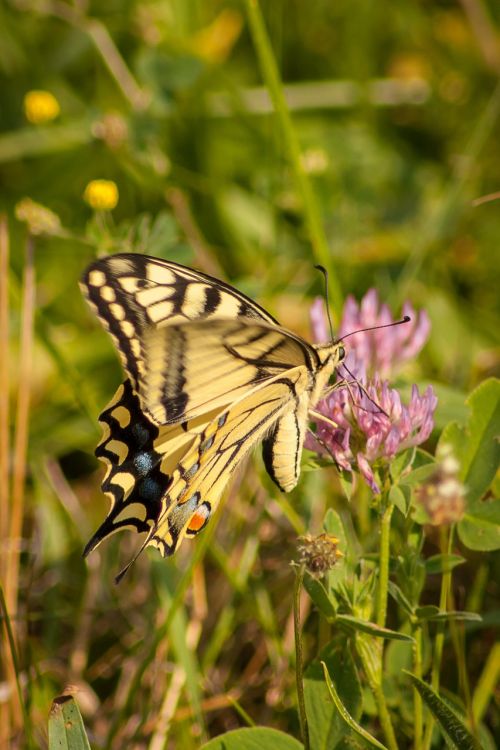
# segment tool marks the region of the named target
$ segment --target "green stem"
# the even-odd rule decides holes
[[[392,503],[388,503],[382,515],[379,550],[379,580],[377,596],[377,624],[381,627],[385,627],[387,608],[388,590],[390,551],[390,528],[392,515],[394,507]]]
[[[423,720],[423,707],[421,695],[415,688],[414,692],[414,750],[422,750]],[[415,624],[413,630],[413,636],[415,640],[413,648],[413,673],[422,680],[422,629],[419,624]]]
[[[431,687],[439,694],[440,671],[444,643],[445,627],[445,623],[438,623],[436,635],[434,643],[434,651],[432,663],[431,682]],[[446,611],[451,588],[452,575],[451,570],[444,573],[442,577],[439,606],[441,613]],[[443,554],[451,554],[453,543],[453,528],[451,529],[447,540],[448,527],[440,527],[440,547]],[[434,722],[433,718],[429,713],[423,744],[423,750],[429,750],[431,744]]]
[[[295,667],[299,718],[302,740],[305,750],[310,750],[309,740],[303,681],[303,663],[302,638],[300,616],[300,596],[302,588],[305,567],[302,563],[296,570],[293,601],[294,613],[294,630],[296,662]]]
[[[362,633],[357,633],[355,640],[356,650],[363,666],[367,681],[376,701],[379,719],[385,738],[387,746],[390,750],[399,750],[387,705],[382,685],[382,643],[372,637]]]
[[[258,0],[244,0],[248,16],[251,33],[257,54],[263,78],[269,91],[282,131],[285,145],[298,190],[302,198],[305,218],[309,233],[316,262],[321,264],[329,271],[329,282],[333,298],[335,302],[333,312],[337,312],[334,318],[338,319],[342,302],[342,295],[340,283],[332,265],[330,249],[327,242],[316,198],[309,178],[303,166],[299,141],[290,115],[272,48],[265,26]]]
[[[398,750],[398,746],[390,716],[387,706],[382,686],[380,684],[376,686],[375,694],[378,710],[378,714],[385,738],[389,750]]]

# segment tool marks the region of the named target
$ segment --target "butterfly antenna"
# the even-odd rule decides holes
[[[341,341],[344,341],[348,337],[361,332],[365,332],[377,330],[395,326],[407,323],[411,320],[410,316],[405,315],[402,319],[388,324],[379,325],[356,330],[346,334],[342,336]]]
[[[367,390],[363,385],[354,375],[343,361],[342,366],[347,372],[359,389],[366,397],[377,409],[379,412],[383,413],[386,417],[390,418],[386,411],[370,396]],[[353,403],[358,408],[364,411],[368,411],[355,402],[353,398]]]
[[[326,268],[321,265],[315,265],[315,268],[323,274],[325,283],[325,301],[327,313],[331,336],[331,340],[334,341],[334,336],[333,327],[330,310],[329,298],[328,275]]]

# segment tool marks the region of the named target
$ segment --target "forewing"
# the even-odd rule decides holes
[[[170,424],[194,419],[206,413],[231,404],[257,385],[292,368],[302,366],[311,374],[317,368],[317,355],[313,348],[294,335],[276,326],[246,318],[237,320],[196,321],[179,325],[170,325],[162,329],[150,328],[143,333],[144,371],[138,386],[138,392],[143,410],[158,424]]]
[[[274,318],[262,308],[237,290],[223,282],[178,264],[138,254],[118,254],[94,261],[85,272],[81,281],[82,290],[106,329],[110,332],[117,346],[125,369],[132,381],[136,390],[144,371],[143,333],[148,328],[154,328],[196,320],[236,319],[241,317],[265,321],[276,325]]]

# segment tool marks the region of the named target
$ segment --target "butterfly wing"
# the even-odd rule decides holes
[[[106,465],[106,472],[102,484],[103,493],[110,499],[110,509],[106,518],[84,548],[85,557],[107,537],[124,528],[133,528],[139,533],[150,532],[164,507],[164,498],[176,466],[195,438],[216,414],[210,412],[201,419],[179,425],[157,426],[143,412],[137,395],[133,390],[130,380],[126,380],[118,389],[110,403],[99,417],[104,432],[94,454]]]
[[[252,318],[276,325],[276,320],[262,308],[240,292],[223,282],[201,273],[175,263],[137,254],[117,254],[96,261],[89,266],[81,280],[81,289],[102,323],[112,336],[120,354],[122,362],[136,389],[143,375],[144,352],[143,347],[143,334],[145,330],[193,320],[225,318]]]
[[[223,282],[173,262],[135,254],[118,254],[93,262],[83,275],[81,282],[82,291],[115,341],[124,366],[131,378],[120,386],[109,405],[99,417],[104,431],[95,455],[107,465],[102,488],[112,503],[109,515],[85,548],[86,555],[105,538],[121,528],[130,527],[140,532],[148,531],[157,518],[163,495],[177,461],[192,442],[192,437],[209,422],[213,415],[210,411],[188,425],[184,423],[182,429],[157,425],[142,411],[138,395],[135,390],[144,370],[144,333],[148,328],[199,319],[242,316],[272,323],[277,322],[265,310],[244,295]],[[176,381],[172,373],[169,382]]]
[[[299,368],[310,385],[313,381],[314,351],[297,339],[277,327],[242,319],[238,321],[201,321],[158,329],[148,328],[144,333],[145,373],[137,395],[130,380],[125,381],[100,419],[104,426],[104,435],[95,453],[108,466],[102,489],[112,502],[108,516],[87,546],[86,555],[105,538],[121,528],[132,527],[139,532],[150,531],[165,506],[165,497],[171,484],[174,469],[188,452],[197,437],[225,407],[238,401],[247,394],[260,394],[259,386]],[[292,472],[296,483],[302,440],[294,437],[287,448],[292,455],[279,457],[283,472]],[[281,413],[266,421],[266,433]],[[172,346],[173,337],[179,337],[179,347]],[[286,420],[300,425],[296,415]],[[177,381],[172,380],[179,370],[182,377]]]
[[[185,536],[192,537],[202,530],[215,510],[229,478],[236,467],[251,449],[283,415],[296,411],[299,404],[307,401],[310,385],[309,375],[305,366],[298,366],[276,376],[264,384],[257,387],[217,415],[196,438],[174,471],[165,496],[163,509],[138,553],[148,545],[156,546],[164,557],[174,553]],[[120,574],[124,574],[131,563]]]
[[[202,320],[159,328],[147,328],[143,334],[143,374],[137,385],[137,391],[143,409],[153,421],[159,424],[169,424],[191,420],[235,401],[251,388],[293,367],[302,365],[312,373],[319,363],[315,350],[296,336],[276,326],[246,318],[235,320]]]
[[[168,424],[194,418],[230,402],[239,396],[245,387],[273,376],[277,370],[307,362],[310,367],[318,366],[317,356],[313,348],[290,332],[280,330],[272,317],[261,308],[236,290],[223,283],[177,264],[137,255],[121,254],[99,260],[90,266],[82,280],[83,291],[117,344],[126,371],[139,398],[144,412],[157,424]]]

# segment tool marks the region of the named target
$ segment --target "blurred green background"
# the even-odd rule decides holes
[[[119,564],[136,546],[132,535],[121,535],[84,563],[80,550],[104,514],[106,504],[99,487],[101,472],[92,456],[99,434],[96,418],[121,380],[120,367],[112,346],[77,292],[78,277],[95,254],[135,249],[190,265],[230,281],[265,306],[286,326],[309,338],[308,306],[323,286],[314,264],[322,260],[314,249],[288,147],[266,91],[243,2],[187,0],[82,2],[7,0],[0,5],[0,182],[3,207],[9,218],[12,272],[10,277],[12,393],[14,403],[26,224],[40,209],[21,202],[27,197],[53,212],[47,231],[35,236],[36,310],[29,429],[28,477],[19,605],[21,653],[30,687],[31,713],[40,733],[51,698],[69,682],[81,688],[81,706],[96,747],[197,747],[200,738],[241,724],[228,696],[240,700],[255,721],[293,729],[293,677],[284,670],[291,657],[288,554],[297,527],[319,524],[332,491],[333,472],[306,474],[291,506],[251,473],[242,477],[200,552],[206,567],[190,569],[195,544],[185,544],[175,562],[162,562],[154,552],[143,558],[117,589],[112,581]],[[493,0],[404,1],[381,6],[368,0],[275,0],[261,5],[302,153],[301,170],[313,189],[329,249],[336,312],[347,292],[359,298],[373,285],[397,315],[405,298],[428,311],[433,324],[430,342],[406,376],[420,384],[433,382],[441,396],[436,425],[463,414],[463,395],[485,377],[498,372],[499,357],[500,175],[500,5]],[[87,184],[96,178],[115,182],[120,197],[113,211],[95,211],[82,199]],[[48,91],[58,102],[53,118],[29,110],[26,94]],[[172,598],[185,596],[185,602],[167,619]]]

